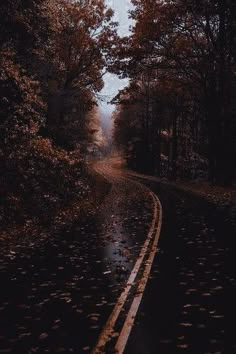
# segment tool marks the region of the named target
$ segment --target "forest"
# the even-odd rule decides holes
[[[130,15],[135,24],[132,29],[131,36],[120,40],[114,71],[131,80],[129,86],[120,92],[114,100],[117,105],[113,118],[115,126],[114,136],[117,146],[124,152],[130,168],[175,180],[207,180],[212,184],[230,186],[235,179],[236,85],[236,3],[232,0],[178,0],[174,1],[132,0],[134,7]]]
[[[113,138],[116,148],[123,154],[129,168],[174,180],[208,180],[212,184],[230,186],[235,180],[235,162],[236,66],[236,18],[236,3],[231,0],[178,0],[174,1],[132,0],[133,8],[129,15],[134,24],[128,37],[119,37],[113,11],[103,0],[86,0],[82,1],[64,0],[8,0],[0,3],[1,18],[0,129],[1,138],[0,143],[0,217],[3,225],[13,224],[23,224],[29,219],[35,223],[46,222],[55,214],[75,201],[84,200],[94,194],[94,175],[89,170],[86,162],[88,155],[103,143],[98,110],[99,96],[104,84],[103,77],[107,71],[129,80],[129,86],[120,91],[112,102],[116,107],[113,114],[114,127]]]
[[[111,48],[116,40],[116,24],[112,21],[113,13],[101,0],[88,0],[76,2],[72,0],[7,0],[0,3],[1,22],[0,77],[0,173],[0,216],[2,224],[6,226],[11,223],[23,224],[29,219],[35,223],[42,221],[46,222],[59,210],[70,204],[75,200],[84,200],[91,194],[94,181],[85,164],[86,155],[101,142],[97,97],[103,86],[103,75],[111,60]]]
[[[236,213],[236,0],[1,0],[0,5],[0,284],[0,353],[28,354],[59,353],[124,354],[145,354],[202,353],[229,354],[236,353],[235,319],[236,277],[235,257]]]

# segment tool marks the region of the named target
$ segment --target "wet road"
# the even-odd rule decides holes
[[[162,203],[164,219],[159,246],[160,250],[154,262],[150,279],[130,338],[125,353],[147,354],[184,353],[198,354],[223,353],[231,354],[236,353],[236,329],[235,324],[236,308],[235,301],[236,297],[235,236],[235,220],[229,212],[219,207],[210,204],[201,198],[166,185],[155,182],[143,181],[158,195]]]
[[[128,180],[124,175],[111,169],[110,162],[97,164],[95,168],[111,182],[111,189],[98,211],[93,211],[69,227],[65,225],[62,231],[53,233],[50,238],[29,242],[14,241],[10,247],[2,247],[0,251],[0,304],[0,353],[81,353],[92,352],[120,296],[129,285],[130,274],[134,269],[150,230],[155,235],[157,224],[153,224],[154,214],[154,203],[149,191],[140,185]],[[125,352],[129,354],[202,353],[236,353],[234,326],[230,325],[230,320],[235,318],[235,306],[236,284],[232,224],[223,210],[219,210],[201,199],[166,185],[138,180],[148,185],[160,198],[164,215],[161,235],[156,254],[147,286],[143,296]],[[99,352],[112,353],[135,298],[139,298],[138,285],[142,284],[142,275],[151,264],[149,257],[153,245],[151,240],[139,269],[140,274],[134,280],[134,288],[130,287],[129,294],[122,307],[115,325],[110,334],[111,338]]]
[[[21,240],[12,242],[8,247],[1,247],[0,256],[0,353],[76,353],[91,352],[105,323],[111,312],[126,282],[148,233],[153,215],[152,201],[147,191],[143,188],[105,171],[106,176],[112,183],[111,190],[97,212],[91,209],[91,213],[68,228],[66,224],[62,231],[53,233],[50,237],[25,242],[23,235]]]

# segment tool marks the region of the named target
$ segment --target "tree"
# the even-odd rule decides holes
[[[37,79],[38,74],[35,70],[34,65],[39,58],[45,51],[41,49],[44,41],[47,41],[50,31],[50,12],[48,6],[48,1],[14,1],[8,0],[0,4],[0,9],[2,17],[0,42],[1,46],[0,54],[1,58],[0,90],[1,94],[0,125],[2,140],[2,144],[8,145],[8,139],[15,140],[37,133],[45,118],[45,106],[42,98],[40,82]]]
[[[122,61],[113,68],[118,72],[127,74],[136,81],[142,75],[149,72],[154,86],[164,87],[160,83],[167,79],[171,82],[173,91],[170,96],[176,97],[171,105],[176,116],[172,121],[172,137],[177,136],[173,140],[177,141],[179,132],[178,124],[186,118],[186,111],[192,126],[205,133],[204,143],[208,144],[209,177],[212,183],[222,183],[227,184],[232,181],[233,139],[234,134],[233,127],[233,116],[232,112],[233,92],[230,86],[235,74],[235,60],[233,54],[235,46],[232,36],[235,20],[232,1],[199,1],[191,0],[187,1],[179,0],[174,1],[132,0],[135,7],[131,14],[135,22],[131,38],[124,40],[118,51]],[[173,156],[183,149],[174,143]],[[186,101],[191,103],[192,108],[198,106],[197,113],[190,117],[193,110]],[[178,155],[173,160],[172,170],[174,171]],[[157,105],[160,100],[161,94],[156,97]],[[192,142],[192,150],[195,144],[194,139]],[[156,121],[160,114],[156,113]],[[174,107],[178,107],[177,111]]]
[[[0,26],[0,63],[1,67],[0,78],[0,171],[0,190],[1,194],[0,207],[0,219],[6,222],[24,222],[28,216],[36,218],[50,218],[54,212],[75,199],[87,195],[89,191],[89,183],[86,168],[85,157],[98,134],[96,124],[96,96],[103,86],[102,77],[111,60],[110,51],[116,37],[116,26],[112,19],[113,12],[106,7],[104,0],[86,0],[82,1],[66,0],[6,0],[0,4],[2,20]]]
[[[60,143],[65,146],[73,147],[76,142],[86,139],[85,132],[87,112],[92,109],[96,101],[96,95],[103,87],[103,82],[102,78],[105,72],[105,68],[110,60],[110,48],[112,47],[117,36],[116,31],[116,25],[112,20],[113,12],[105,6],[104,1],[98,0],[78,2],[61,0],[60,4],[58,17],[59,29],[54,41],[55,51],[56,55],[54,59],[55,65],[50,85],[49,100],[49,111],[47,124],[52,136]]]

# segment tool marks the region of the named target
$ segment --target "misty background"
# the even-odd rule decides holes
[[[128,85],[128,79],[121,79],[116,75],[110,73],[106,73],[104,77],[104,87],[101,94],[102,99],[99,100],[99,106],[101,117],[101,126],[105,137],[108,141],[111,139],[112,125],[112,114],[115,108],[115,106],[109,103],[118,93],[120,89],[121,90]],[[119,23],[118,32],[119,36],[127,36],[129,33],[129,29],[132,24],[132,20],[129,19],[129,12],[132,8],[131,0],[106,0],[107,6],[112,8],[115,12],[114,17],[114,21]]]

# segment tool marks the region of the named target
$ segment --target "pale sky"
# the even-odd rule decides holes
[[[118,32],[120,36],[124,36],[128,35],[129,31],[129,26],[133,23],[128,18],[128,12],[132,7],[130,0],[106,0],[106,4],[110,7],[115,11],[114,20],[119,23],[119,28]],[[119,90],[125,87],[128,83],[128,79],[121,80],[115,75],[108,73],[104,76],[104,81],[105,85],[101,93],[101,95],[105,97],[107,101],[109,101],[114,97],[115,97]],[[112,111],[114,110],[114,106],[110,105],[105,102],[100,102],[100,108],[103,113],[107,116],[111,115]]]

